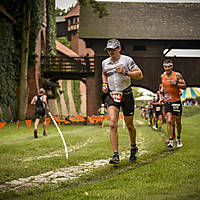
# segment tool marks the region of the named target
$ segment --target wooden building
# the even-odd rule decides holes
[[[165,56],[162,52],[166,49],[200,49],[200,19],[200,3],[180,3],[126,2],[106,2],[106,7],[110,14],[102,18],[98,18],[97,14],[93,12],[91,6],[81,7],[80,12],[79,37],[85,40],[87,46],[93,49],[95,53],[95,84],[93,84],[93,90],[90,94],[90,102],[87,103],[91,106],[90,112],[95,113],[96,105],[101,103],[101,63],[103,59],[107,57],[107,53],[104,49],[106,45],[107,40],[111,38],[116,38],[120,40],[122,47],[122,54],[132,56],[145,75],[143,81],[132,81],[133,85],[142,87],[150,90],[154,92],[157,90],[160,82],[160,76],[163,71],[162,62]],[[200,58],[173,58],[175,67],[174,71],[180,71],[186,81],[188,86],[200,86]]]

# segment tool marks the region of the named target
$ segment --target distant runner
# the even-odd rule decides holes
[[[106,115],[107,111],[107,109],[106,109],[104,104],[101,104],[101,106],[98,110],[99,114],[102,119],[102,128],[104,125],[104,116]]]
[[[45,107],[48,111],[49,109],[47,102],[47,96],[45,94],[45,90],[42,88],[40,88],[39,93],[38,95],[34,96],[31,102],[31,104],[36,104],[34,118],[35,118],[34,131],[34,137],[37,138],[38,138],[37,134],[37,130],[40,119],[41,118],[43,122],[43,135],[46,136],[47,136],[46,131],[46,123],[45,116],[46,114]]]
[[[134,107],[134,101],[131,86],[131,78],[138,79],[136,80],[141,80],[143,77],[142,71],[140,69],[136,64],[131,57],[124,55],[120,55],[121,47],[120,42],[116,39],[112,39],[107,42],[106,49],[110,57],[106,59],[102,62],[102,79],[103,83],[102,88],[103,93],[109,93],[109,97],[107,101],[108,107],[108,112],[110,120],[110,139],[112,146],[113,152],[113,156],[108,163],[113,164],[117,164],[120,162],[118,150],[118,134],[117,130],[120,107],[121,105],[124,116],[125,123],[128,129],[130,137],[131,145],[131,149],[129,161],[133,163],[136,159],[136,154],[138,150],[136,143],[136,130],[133,123]]]
[[[169,141],[168,146],[172,150],[174,146],[173,135],[173,123],[174,125],[173,119],[173,115],[175,116],[175,120],[177,125],[177,147],[182,147],[181,134],[181,127],[182,129],[181,121],[182,109],[181,98],[180,100],[181,93],[180,89],[184,89],[186,88],[186,84],[181,74],[172,70],[173,68],[173,64],[171,60],[166,58],[163,62],[163,66],[165,71],[161,76],[162,82],[162,87],[163,85],[161,92],[163,92],[163,94],[165,110],[167,125],[167,129],[169,137]]]
[[[157,91],[156,95],[157,93],[157,95],[155,99],[155,102],[152,103],[154,107],[155,111],[153,114],[155,116],[153,116],[155,120],[155,125],[151,128],[161,131],[162,123],[162,108],[161,95],[159,91]],[[158,120],[159,122],[159,128],[158,125]]]
[[[153,107],[152,102],[154,101],[151,101],[148,105],[149,118],[149,122],[148,122],[151,127],[152,127],[153,121]]]

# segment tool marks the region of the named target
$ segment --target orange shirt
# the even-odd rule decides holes
[[[172,71],[172,74],[169,78],[165,72],[162,76],[161,75],[162,81],[164,92],[164,101],[169,101],[171,102],[180,100],[180,96],[181,92],[179,88],[178,87],[173,85],[173,87],[170,83],[169,80],[171,80],[176,81],[176,72]]]

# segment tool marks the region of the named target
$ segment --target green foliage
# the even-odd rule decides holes
[[[192,106],[188,105],[190,106],[183,106],[183,117],[187,117],[195,115],[200,113],[200,106],[199,105],[197,106]]]
[[[47,39],[48,37],[47,44],[47,54],[50,56],[56,56],[56,42],[55,44],[56,40],[56,19],[55,4],[55,0],[47,0]]]
[[[53,99],[58,99],[56,100],[60,101],[60,98],[57,91],[58,88],[56,87],[52,87],[51,91],[52,89]],[[56,83],[58,84],[57,81]]]
[[[81,6],[87,6],[89,4],[92,6],[93,10],[94,13],[98,13],[99,18],[101,18],[105,16],[109,15],[109,13],[105,6],[106,4],[102,2],[98,2],[95,0],[77,0],[80,2]]]
[[[32,3],[31,20],[30,40],[29,41],[29,66],[32,66],[35,62],[36,55],[35,52],[36,40],[38,36],[39,30],[40,30],[43,18],[44,10],[44,5],[43,1],[39,0],[32,0],[31,3]],[[23,7],[24,3],[23,1],[13,0],[2,0],[5,7],[8,12],[16,21],[16,23],[12,25],[15,28],[13,33],[15,38],[16,47],[17,49],[20,53],[21,55],[21,45],[22,41],[21,37],[22,33],[23,15]],[[18,55],[18,58],[20,58],[20,55]]]
[[[0,35],[1,42],[0,47],[2,50],[0,53],[0,68],[1,72],[0,77],[0,105],[2,112],[1,119],[10,120],[10,116],[8,108],[9,105],[11,112],[12,116],[15,120],[16,116],[18,102],[17,101],[17,91],[20,69],[21,65],[20,63],[21,53],[22,35],[23,13],[23,9],[24,1],[12,0],[3,0],[0,2],[4,5],[9,15],[16,21],[14,22],[12,21],[5,16],[1,16],[0,25],[1,30]],[[35,58],[36,56],[35,51],[36,41],[41,25],[43,18],[43,9],[44,11],[43,1],[39,0],[32,0],[31,26],[31,30],[29,44],[30,42],[29,48],[30,46],[29,53],[29,66],[32,66],[35,62]]]
[[[64,93],[64,97],[66,104],[68,112],[70,113],[70,109],[69,100],[68,93],[67,80],[63,80],[62,85]]]
[[[20,24],[22,24],[23,10],[24,1],[12,0],[1,0],[1,4],[5,7],[6,10],[13,19],[16,20],[17,29],[20,28]]]
[[[55,10],[56,16],[65,16],[67,13],[65,9],[61,9],[57,7],[56,8]]]
[[[57,40],[61,43],[69,48],[71,48],[71,42],[66,39],[68,38],[64,37],[58,37]]]
[[[32,0],[31,20],[30,38],[29,45],[29,67],[35,64],[35,60],[36,56],[35,51],[36,44],[36,40],[38,36],[38,34],[41,28],[41,25],[43,21],[44,9],[44,5],[43,1],[39,0]]]
[[[61,115],[62,111],[62,109],[60,101],[60,96],[58,94],[58,90],[60,89],[56,89],[57,95],[57,99],[58,111]]]
[[[0,41],[1,39],[0,47],[1,51],[0,52],[0,72],[1,70],[0,77],[0,106],[2,110],[3,113],[1,117],[1,120],[9,120],[10,118],[8,114],[8,106],[10,105],[15,105],[14,107],[12,106],[12,108],[11,112],[13,113],[13,117],[15,117],[16,113],[17,100],[16,91],[18,83],[17,82],[17,77],[19,77],[20,62],[19,57],[19,51],[16,47],[14,35],[13,25],[6,20],[5,18],[1,18],[0,23]]]
[[[142,92],[138,92],[139,87],[132,87],[132,90],[134,98],[136,98],[143,95],[143,93]]]
[[[81,98],[80,85],[80,81],[78,80],[72,80],[72,94],[74,101],[77,113],[80,113],[81,102]]]

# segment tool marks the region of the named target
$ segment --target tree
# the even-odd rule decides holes
[[[132,87],[132,90],[134,98],[136,98],[143,95],[143,93],[138,91],[139,88],[137,87]]]
[[[99,18],[101,18],[105,16],[109,15],[109,13],[105,6],[105,3],[101,2],[97,2],[96,0],[78,0],[78,2],[79,2],[81,6],[86,6],[90,4],[92,6],[93,10],[93,12],[97,12],[99,16]]]
[[[57,7],[56,6],[55,13],[56,11],[56,16],[65,16],[67,13],[65,9],[61,9]]]
[[[19,100],[18,115],[18,119],[21,120],[25,120],[28,104],[28,97],[29,95],[27,77],[28,79],[28,66],[29,46],[30,32],[31,20],[30,15],[31,17],[32,3],[33,0],[24,0],[23,13],[22,37],[22,41],[21,62],[20,80],[19,85]],[[55,35],[55,20],[54,18],[55,0],[47,0],[47,7],[48,13],[47,17],[49,23],[47,28],[48,36],[47,47],[48,45],[48,54],[50,55],[54,55],[55,53],[55,43],[54,38],[56,38]],[[105,3],[100,2],[96,2],[96,0],[78,0],[82,6],[85,6],[89,4],[92,6],[94,12],[98,12],[100,18],[109,14],[105,6]],[[65,14],[65,10],[57,9],[59,15],[63,15]]]
[[[66,37],[58,37],[57,40],[61,43],[69,48],[71,48],[71,42],[69,40],[68,41]]]
[[[24,120],[26,116],[27,109],[28,103],[28,81],[27,83],[28,65],[29,47],[30,26],[31,18],[30,19],[31,14],[31,9],[32,5],[31,4],[31,0],[25,0],[23,10],[23,16],[22,35],[22,43],[21,62],[20,80],[19,87],[19,100],[18,115],[18,119],[20,120]]]

